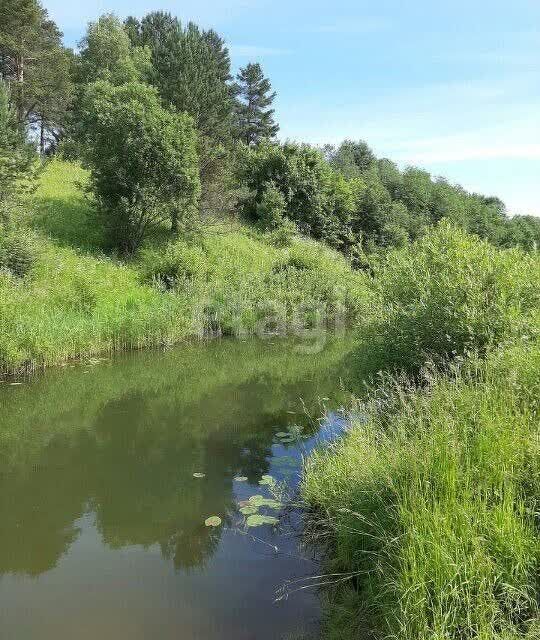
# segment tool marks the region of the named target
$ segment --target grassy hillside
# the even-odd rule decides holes
[[[138,348],[146,345],[169,344],[190,336],[198,336],[208,331],[236,334],[265,330],[265,318],[275,317],[290,330],[301,320],[313,321],[314,309],[321,305],[331,314],[343,307],[351,314],[356,313],[366,296],[363,276],[352,272],[344,258],[315,242],[297,236],[287,247],[274,246],[273,239],[240,225],[205,224],[191,239],[172,242],[157,237],[128,264],[103,252],[103,241],[93,208],[82,191],[88,175],[75,165],[55,160],[45,170],[38,190],[28,202],[14,235],[27,239],[22,250],[18,239],[11,251],[24,252],[24,272],[0,267],[0,373],[6,373],[58,363],[70,358],[124,348]]]

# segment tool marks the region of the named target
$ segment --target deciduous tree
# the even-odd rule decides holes
[[[133,253],[152,229],[170,219],[173,231],[177,231],[180,222],[189,220],[195,213],[200,193],[196,144],[196,134],[191,117],[184,113],[176,113],[162,107],[156,88],[140,83],[131,83],[115,86],[106,81],[97,81],[87,87],[81,109],[87,161],[91,169],[91,179],[94,192],[106,220],[106,225],[112,242],[125,253]]]

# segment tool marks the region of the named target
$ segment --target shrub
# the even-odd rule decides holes
[[[514,337],[530,336],[538,330],[534,319],[540,299],[540,262],[536,256],[529,256],[518,250],[500,250],[442,222],[438,227],[407,248],[392,252],[374,267],[374,283],[378,301],[371,320],[361,331],[370,347],[369,360],[375,368],[393,367],[415,372],[429,359],[438,363],[474,352],[485,352],[488,347]]]
[[[280,226],[268,234],[267,238],[270,244],[278,248],[284,248],[289,247],[293,244],[295,236],[297,235],[297,229],[295,224],[288,220],[284,220]]]
[[[284,218],[286,210],[286,202],[284,197],[271,180],[265,187],[260,200],[256,205],[256,209],[258,221],[262,229],[271,231],[283,226],[285,221]]]
[[[150,284],[157,283],[165,289],[175,289],[194,282],[206,279],[208,268],[205,253],[202,247],[194,243],[188,244],[180,241],[173,243],[169,243],[164,251],[148,250],[142,253],[141,260],[141,268],[145,281]]]

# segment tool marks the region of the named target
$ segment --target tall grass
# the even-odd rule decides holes
[[[412,640],[508,640],[540,637],[540,418],[540,344],[533,348],[515,347],[492,354],[485,363],[474,362],[464,372],[432,376],[426,389],[412,389],[397,385],[391,390],[391,411],[375,403],[367,404],[367,421],[353,421],[353,428],[343,440],[330,449],[316,453],[308,462],[303,488],[306,500],[319,508],[318,535],[328,534],[332,572],[352,572],[354,580],[334,595],[327,637],[344,639],[366,637]]]

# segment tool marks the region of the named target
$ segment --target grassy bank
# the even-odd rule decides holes
[[[382,345],[387,347],[386,367],[406,370],[413,378],[397,373],[378,386],[352,415],[350,432],[332,447],[316,452],[307,464],[303,487],[304,497],[313,510],[314,534],[326,547],[329,570],[337,584],[330,594],[326,635],[330,639],[375,638],[415,640],[537,640],[540,636],[540,343],[538,339],[537,259],[493,250],[484,244],[444,228],[416,244],[411,251],[391,255],[379,274],[381,306],[363,331],[373,338],[368,350],[379,368],[384,363]],[[420,376],[418,366],[429,357],[440,366]],[[392,350],[390,339],[392,327],[396,338]],[[370,355],[359,358],[366,365]]]
[[[123,262],[103,252],[103,240],[90,204],[84,197],[83,188],[87,176],[78,166],[56,160],[47,166],[38,190],[26,204],[13,235],[25,238],[26,244],[21,250],[18,240],[10,251],[24,253],[24,269],[19,273],[6,267],[0,270],[0,374],[56,364],[71,358],[114,350],[172,343],[211,331],[227,334],[241,334],[275,328],[293,329],[295,322],[311,321],[319,306],[330,312],[356,314],[366,296],[365,278],[352,272],[344,258],[312,241],[297,237],[286,247],[276,246],[274,239],[237,224],[205,224],[192,238],[172,242],[156,237],[131,262]]]

